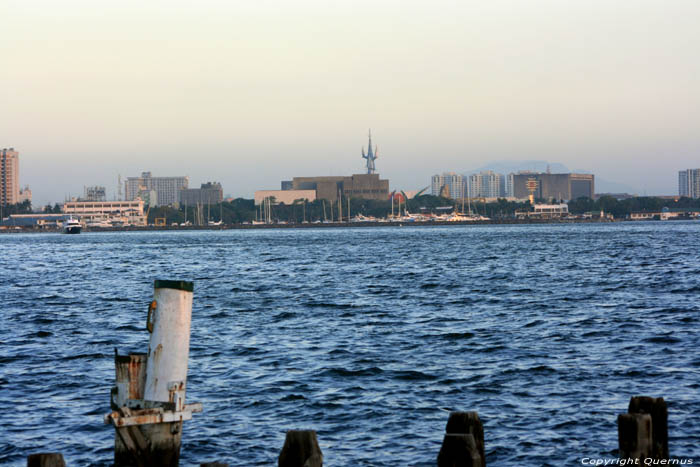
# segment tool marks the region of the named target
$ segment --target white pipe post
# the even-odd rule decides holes
[[[193,283],[185,281],[156,280],[154,284],[154,301],[149,309],[147,325],[151,333],[146,368],[146,385],[143,398],[147,401],[176,402],[176,410],[182,410],[185,395],[188,363],[191,317],[193,297]]]

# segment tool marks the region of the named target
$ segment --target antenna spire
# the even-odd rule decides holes
[[[374,162],[377,158],[377,154],[376,145],[373,150],[371,136],[371,128],[368,133],[368,150],[365,155],[364,148],[363,146],[362,151],[362,157],[366,160],[366,164],[367,174],[373,174],[375,171],[375,164]]]

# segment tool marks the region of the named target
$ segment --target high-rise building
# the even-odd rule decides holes
[[[0,150],[0,204],[4,205],[20,203],[19,168],[19,153],[12,148]]]
[[[91,186],[89,187],[84,187],[84,195],[82,199],[86,201],[106,201],[106,188],[103,186]]]
[[[450,198],[457,199],[464,197],[466,194],[466,186],[467,180],[463,175],[459,175],[453,172],[438,174],[431,176],[431,194],[434,196],[440,196],[445,192],[444,187],[446,187]]]
[[[506,181],[505,190],[505,195],[508,199],[514,197],[514,175],[515,174],[511,173],[505,177]]]
[[[176,177],[152,177],[151,172],[143,172],[141,177],[128,177],[125,183],[126,200],[130,201],[139,197],[139,193],[144,192],[155,191],[155,195],[156,200],[151,199],[151,206],[172,205],[178,203],[179,191],[184,188],[188,188],[188,177],[184,176]]]
[[[492,171],[486,171],[478,174],[473,174],[469,176],[468,187],[469,185],[469,196],[476,198],[496,198],[505,196],[505,177],[501,174],[496,173]]]
[[[531,193],[537,199],[575,200],[581,197],[594,198],[595,191],[594,184],[594,175],[590,174],[572,174],[574,173],[563,174],[521,172],[522,173],[512,174],[513,184],[513,197],[520,199],[525,199],[529,197]]]
[[[679,196],[693,198],[700,198],[700,169],[688,169],[679,171]]]
[[[223,192],[221,184],[208,182],[209,183],[201,184],[201,188],[185,189],[181,189],[179,193],[179,201],[180,205],[195,206],[199,204],[206,205],[217,204],[223,201]]]

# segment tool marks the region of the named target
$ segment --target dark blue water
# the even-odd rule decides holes
[[[113,351],[147,351],[146,311],[155,277],[194,280],[195,289],[187,401],[203,401],[205,411],[184,425],[183,465],[220,459],[235,465],[275,465],[287,428],[316,429],[327,465],[434,465],[450,410],[477,410],[484,422],[487,458],[489,465],[579,465],[581,457],[611,457],[617,446],[616,418],[633,395],[663,396],[668,402],[671,455],[700,458],[700,322],[700,222],[647,223],[630,224],[436,227],[203,232],[0,235],[0,464],[23,465],[29,452],[61,451],[71,465],[108,464],[112,459],[113,429],[101,422],[109,407],[109,392],[114,383]]]

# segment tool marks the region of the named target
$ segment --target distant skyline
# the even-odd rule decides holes
[[[0,5],[0,53],[3,58],[0,76],[0,147],[14,147],[20,152],[20,183],[32,188],[35,207],[81,194],[84,185],[104,185],[112,196],[118,180],[150,170],[154,176],[188,175],[192,185],[219,180],[227,194],[251,198],[256,189],[278,188],[280,180],[307,175],[341,175],[364,172],[361,146],[366,146],[369,127],[380,152],[376,171],[395,188],[416,189],[429,185],[431,175],[446,171],[467,172],[497,161],[543,160],[594,173],[597,178],[630,186],[639,194],[676,194],[679,170],[700,167],[700,60],[699,2],[694,0],[660,1],[547,0],[441,1],[282,1],[118,2],[4,0]]]

